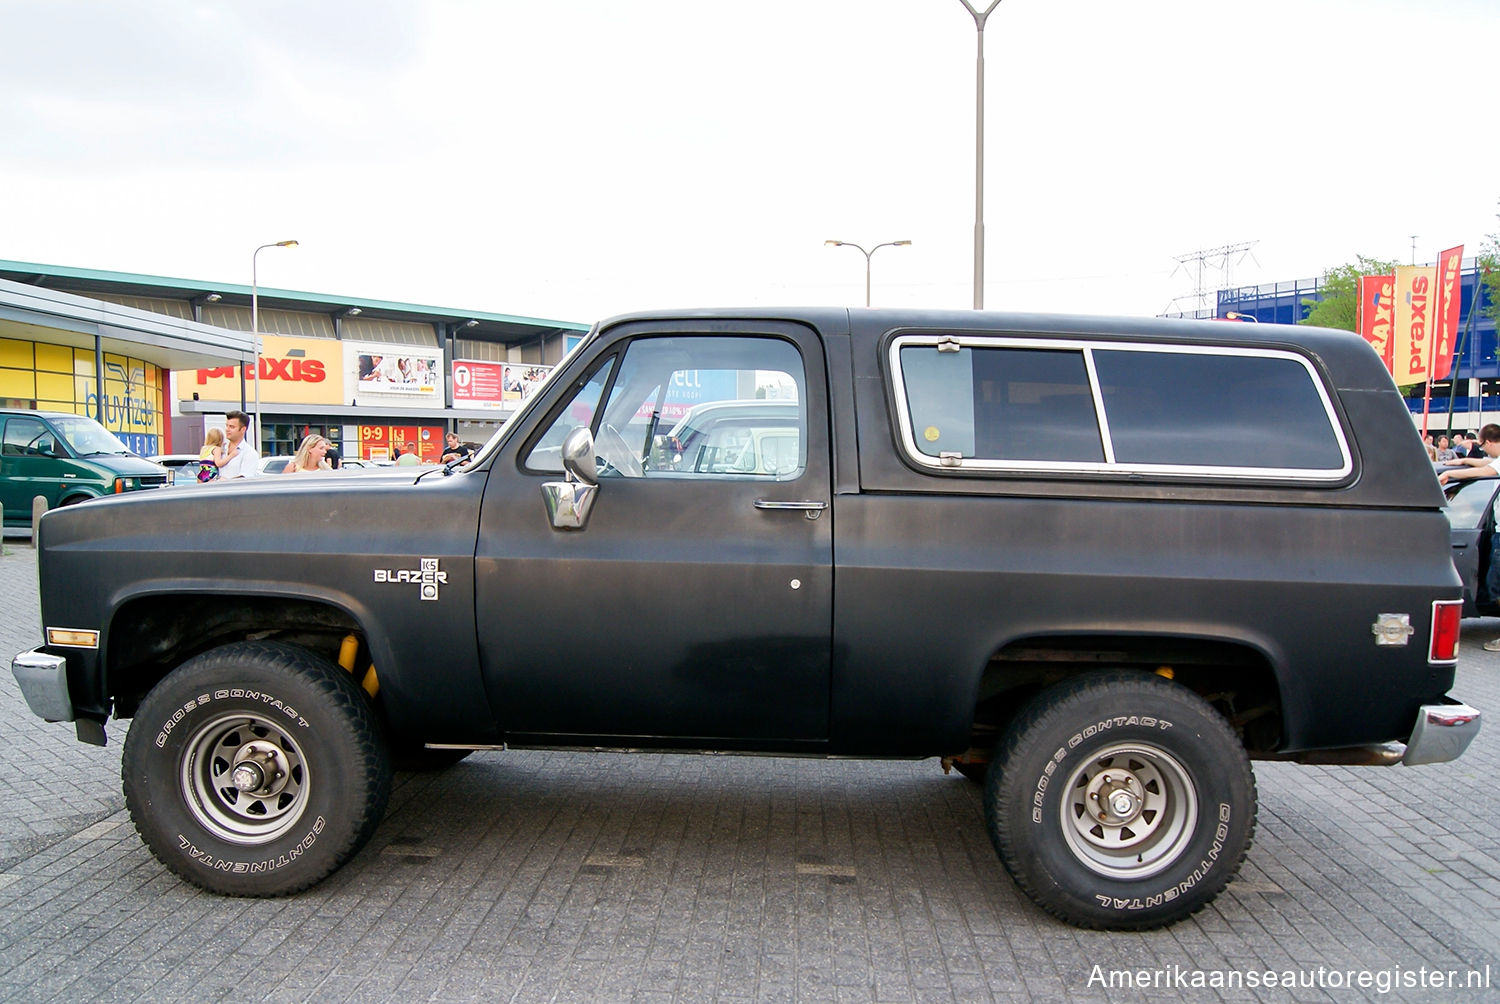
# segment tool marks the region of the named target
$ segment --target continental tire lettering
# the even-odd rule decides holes
[[[272,871],[290,864],[298,859],[312,847],[326,826],[326,820],[320,816],[314,822],[312,828],[296,845],[274,858],[248,862],[227,860],[200,849],[185,836],[178,833],[179,848],[188,853],[191,860],[209,869],[237,874],[254,874]]]
[[[1067,755],[1068,750],[1074,749],[1085,740],[1115,727],[1124,727],[1132,725],[1164,731],[1173,727],[1171,722],[1148,716],[1129,715],[1116,717],[1091,724],[1069,738],[1064,747],[1059,747],[1044,769],[1033,795],[1032,822],[1039,826],[1042,821],[1042,804],[1046,786],[1046,779],[1054,773],[1056,767]]]
[[[1186,878],[1157,894],[1141,898],[1125,899],[1095,893],[1095,900],[1100,906],[1120,910],[1132,910],[1147,909],[1165,902],[1170,902],[1185,894],[1204,878],[1217,862],[1224,848],[1228,835],[1228,826],[1232,813],[1232,807],[1227,803],[1221,803],[1218,808],[1218,820],[1213,841],[1205,855]]]

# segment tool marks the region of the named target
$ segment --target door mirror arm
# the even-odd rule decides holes
[[[588,427],[579,427],[572,430],[564,440],[561,450],[561,458],[566,480],[559,482],[546,482],[541,487],[548,516],[553,528],[559,530],[584,530],[598,490],[596,457],[592,435]]]

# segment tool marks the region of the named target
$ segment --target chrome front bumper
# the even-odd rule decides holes
[[[1481,712],[1461,703],[1422,706],[1400,762],[1409,765],[1446,762],[1459,758],[1478,733],[1481,725]]]
[[[65,658],[37,650],[32,650],[13,656],[12,671],[17,683],[33,714],[47,721],[75,721],[75,716],[68,688]]]

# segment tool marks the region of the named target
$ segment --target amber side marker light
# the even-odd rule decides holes
[[[48,628],[46,632],[47,641],[49,645],[68,647],[98,648],[99,632],[95,630],[57,628]]]
[[[1462,600],[1451,600],[1433,602],[1432,633],[1429,655],[1429,663],[1452,663],[1457,661],[1462,609]]]

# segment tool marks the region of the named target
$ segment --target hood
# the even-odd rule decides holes
[[[116,475],[133,476],[164,475],[167,468],[132,454],[93,454],[80,457],[82,461],[96,465]]]

